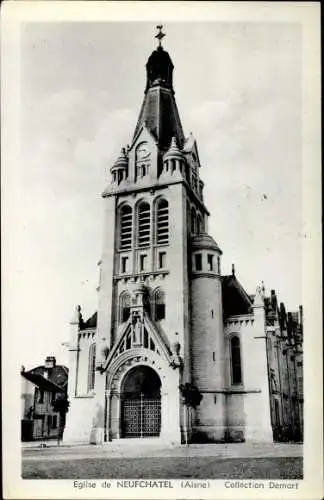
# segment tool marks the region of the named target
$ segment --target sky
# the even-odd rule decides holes
[[[19,355],[20,363],[29,368],[42,363],[47,355],[55,354],[59,363],[67,363],[67,352],[61,344],[69,339],[69,323],[77,304],[81,305],[84,319],[97,309],[98,262],[102,253],[103,211],[102,191],[110,181],[109,169],[123,146],[130,143],[144,95],[146,61],[157,43],[154,38],[156,21],[151,22],[25,23],[21,30],[20,89],[20,216],[21,246],[20,271],[15,284],[19,309],[16,327],[21,331]],[[210,212],[209,231],[223,251],[222,272],[228,275],[234,262],[237,277],[248,293],[253,293],[263,279],[267,293],[275,289],[288,310],[297,310],[302,298],[301,266],[303,234],[302,230],[301,121],[301,32],[298,23],[273,23],[213,22],[182,23],[168,22],[165,26],[164,48],[169,52],[175,67],[174,80],[175,95],[185,136],[191,132],[197,140],[206,205]]]

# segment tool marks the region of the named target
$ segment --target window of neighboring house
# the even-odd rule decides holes
[[[241,384],[242,382],[241,358],[240,340],[237,336],[233,336],[230,341],[231,355],[231,374],[232,384],[234,385]]]
[[[159,264],[158,262],[159,269],[162,269],[166,267],[166,252],[159,252]]]
[[[96,350],[96,344],[94,343],[90,345],[89,352],[88,374],[88,391],[90,391],[94,389],[95,381],[95,370]]]
[[[200,254],[196,254],[195,257],[195,267],[196,271],[201,271],[202,269],[202,255]]]
[[[217,266],[218,272],[220,275],[221,270],[220,269],[220,258],[218,255],[217,260]]]
[[[40,389],[39,390],[39,394],[38,403],[42,403],[40,404],[44,403],[44,390]]]
[[[52,415],[48,415],[47,420],[48,429],[52,428]]]
[[[57,415],[53,415],[52,418],[52,429],[56,429],[57,427],[57,419],[58,421]]]
[[[165,296],[164,292],[160,289],[157,289],[154,293],[154,319],[155,321],[159,321],[165,318],[166,311],[165,304]]]
[[[212,254],[208,254],[207,258],[208,264],[208,269],[209,271],[213,271],[213,256]]]

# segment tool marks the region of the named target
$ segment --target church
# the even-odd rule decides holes
[[[275,289],[267,296],[263,283],[250,295],[236,279],[234,265],[231,275],[222,275],[222,250],[208,231],[209,212],[204,201],[204,189],[197,145],[193,135],[185,136],[176,104],[173,83],[173,62],[161,42],[164,35],[159,26],[158,45],[147,61],[144,99],[130,145],[123,147],[117,159],[110,167],[109,183],[102,193],[104,214],[104,240],[101,259],[99,263],[98,310],[87,320],[83,320],[81,307],[77,306],[74,316],[70,323],[68,392],[70,404],[64,436],[66,442],[102,444],[113,442],[180,444],[186,442],[301,441],[303,433],[303,311],[300,305],[298,312],[286,312],[284,304],[278,302]],[[193,407],[188,405],[183,390],[187,383],[199,394],[200,403]]]

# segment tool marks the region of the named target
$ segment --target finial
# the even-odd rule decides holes
[[[236,265],[232,264],[232,276],[235,276],[235,266]]]
[[[77,305],[75,309],[74,315],[70,323],[71,324],[80,324],[80,320],[82,321],[81,305]]]
[[[166,34],[162,32],[163,26],[164,25],[158,25],[156,26],[157,30],[159,30],[157,34],[155,36],[159,41],[159,47],[161,47],[161,41],[165,35]]]

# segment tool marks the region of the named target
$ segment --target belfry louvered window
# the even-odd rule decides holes
[[[169,212],[168,203],[164,198],[158,202],[157,209],[157,244],[163,244],[168,243],[169,239]]]
[[[150,229],[151,223],[150,210],[150,206],[147,202],[142,202],[138,208],[138,247],[144,247],[149,246],[150,242]]]
[[[120,214],[120,248],[124,250],[130,249],[132,245],[132,209],[128,205],[124,205],[121,209]]]

